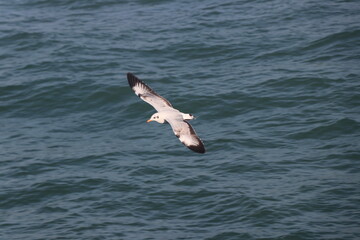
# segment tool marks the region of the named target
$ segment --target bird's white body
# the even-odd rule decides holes
[[[175,109],[170,109],[172,110],[167,110],[159,112],[153,114],[148,121],[148,122],[153,121],[155,121],[162,124],[166,122],[166,118],[174,119],[178,119],[180,118],[183,120],[191,120],[195,118],[192,114],[186,114],[179,111]]]

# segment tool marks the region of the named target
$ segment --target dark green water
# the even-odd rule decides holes
[[[360,147],[360,95],[360,5],[358,1],[167,1],[27,0],[8,1],[2,0],[0,7],[0,239],[209,239],[282,239],[360,239]],[[191,152],[178,141],[169,126],[144,122],[156,111],[135,96],[129,87],[126,78],[126,72],[132,72],[166,98],[177,108],[198,117],[191,122],[206,146],[207,153],[203,155]]]

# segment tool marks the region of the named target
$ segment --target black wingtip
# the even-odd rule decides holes
[[[195,152],[203,154],[206,152],[205,149],[204,145],[202,144],[198,145],[193,145],[187,146],[188,148]]]
[[[135,75],[129,72],[128,71],[127,76],[128,82],[131,88],[133,88],[139,80]]]

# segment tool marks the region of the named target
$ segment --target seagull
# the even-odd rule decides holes
[[[174,133],[184,145],[193,151],[199,153],[205,153],[205,148],[203,143],[187,120],[191,120],[195,118],[192,114],[183,113],[176,109],[172,107],[171,103],[166,99],[158,94],[152,89],[147,85],[131,73],[127,73],[128,82],[130,86],[136,95],[144,101],[153,106],[157,111],[157,113],[154,113],[147,122],[155,121],[162,124],[166,122],[170,124]]]

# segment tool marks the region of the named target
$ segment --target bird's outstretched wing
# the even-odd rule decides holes
[[[205,148],[203,143],[196,133],[192,126],[186,121],[182,120],[181,121],[177,119],[171,120],[170,121],[167,119],[172,128],[174,133],[184,145],[193,151],[199,153],[205,153]]]
[[[127,78],[130,86],[138,97],[139,97],[146,102],[153,106],[158,112],[162,110],[164,110],[164,108],[173,108],[170,102],[158,94],[143,82],[134,75],[131,73],[127,73]]]

